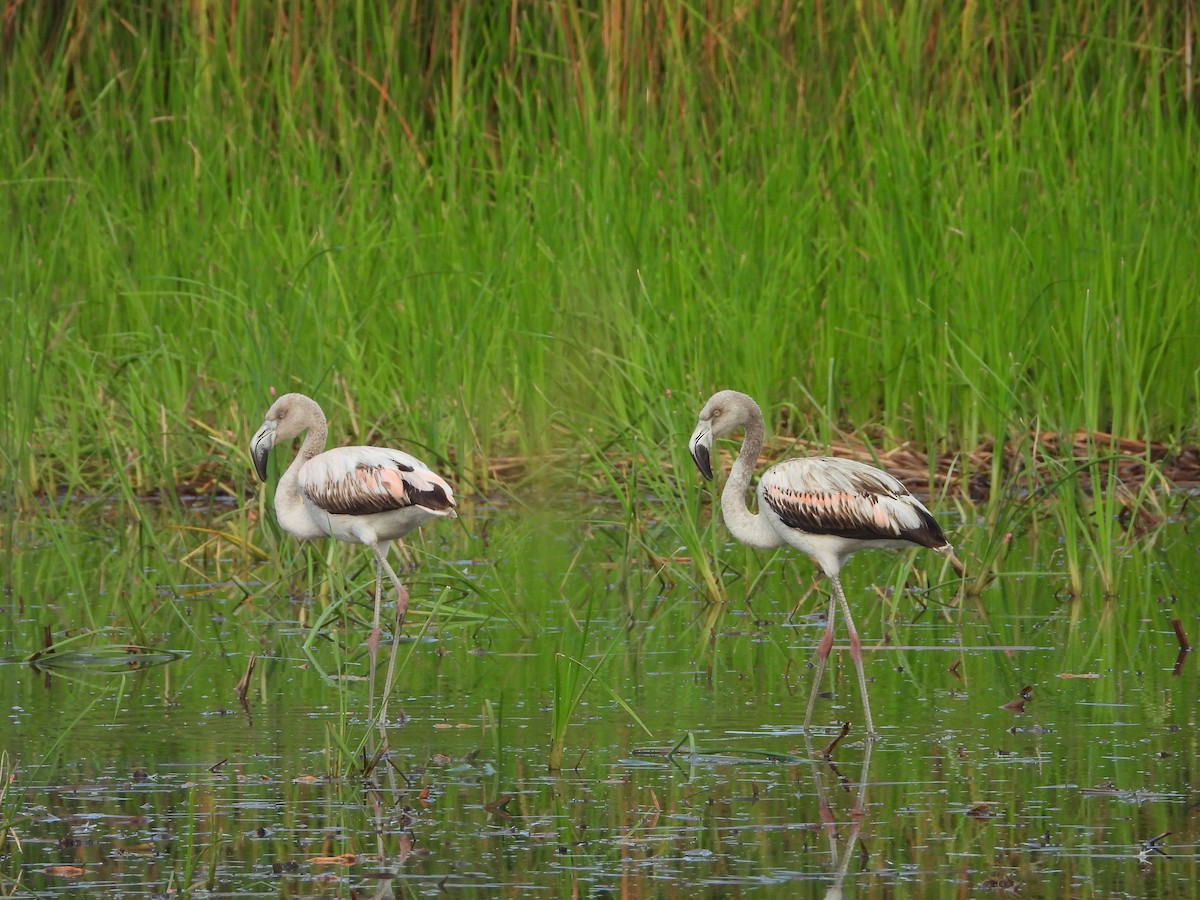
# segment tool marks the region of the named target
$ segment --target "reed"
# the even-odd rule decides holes
[[[7,750],[0,750],[0,848],[6,855],[20,857],[21,853],[21,839],[17,826],[18,820],[22,817],[19,804],[22,798],[16,791],[11,790],[11,785],[14,780],[15,763]]]
[[[970,452],[1025,440],[1032,432],[1102,432],[1178,444],[1196,441],[1199,400],[1191,306],[1200,289],[1191,238],[1200,222],[1192,21],[1174,4],[1081,0],[1043,11],[1017,0],[987,7],[888,2],[794,7],[630,3],[325,5],[301,12],[288,3],[140,7],[106,3],[9,4],[0,66],[1,158],[6,196],[0,240],[3,374],[0,378],[0,457],[8,520],[48,498],[117,497],[141,524],[147,553],[167,550],[140,510],[144,500],[195,494],[246,497],[252,489],[243,446],[274,391],[302,388],[327,404],[336,441],[409,445],[480,494],[496,489],[518,459],[529,482],[546,470],[619,496],[631,552],[668,556],[646,538],[645,499],[699,565],[660,566],[717,598],[723,591],[691,517],[698,504],[679,449],[700,400],[717,387],[739,387],[764,401],[775,432],[823,444],[845,435],[962,460],[955,476],[990,484],[989,520],[1012,495],[1000,455],[976,472]],[[255,521],[233,518],[248,547],[259,539]],[[622,492],[633,459],[640,492]]]

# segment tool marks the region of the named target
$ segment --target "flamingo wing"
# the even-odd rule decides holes
[[[768,470],[759,483],[759,497],[786,526],[811,534],[826,534],[863,541],[904,541],[939,549],[948,544],[943,531],[931,514],[897,479],[882,470],[856,461],[832,458],[808,458],[784,461]]]
[[[366,515],[389,512],[415,506],[443,515],[455,508],[455,502],[451,486],[421,461],[401,451],[384,448],[359,446],[338,448],[319,454],[302,467],[299,474],[299,488],[307,499],[326,512],[341,515]]]

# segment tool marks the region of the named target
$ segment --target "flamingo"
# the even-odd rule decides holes
[[[807,554],[833,582],[826,629],[816,648],[816,672],[803,726],[808,731],[820,685],[833,642],[836,604],[841,607],[848,626],[851,656],[857,671],[869,738],[876,737],[868,698],[861,644],[838,574],[849,555],[867,548],[903,549],[914,546],[927,547],[944,554],[960,576],[964,570],[942,530],[929,511],[897,479],[882,470],[857,461],[824,457],[788,459],[764,471],[757,486],[758,514],[749,510],[745,495],[764,440],[764,422],[760,408],[749,395],[727,389],[714,394],[703,407],[688,447],[700,474],[712,480],[711,451],[713,440],[744,426],[745,437],[724,488],[720,502],[725,525],[737,540],[752,547],[770,549],[787,544]]]
[[[448,482],[415,457],[399,450],[370,446],[350,446],[324,450],[327,437],[327,420],[320,406],[312,398],[295,392],[280,396],[267,411],[264,422],[250,442],[250,452],[259,480],[267,482],[267,456],[274,446],[308,432],[298,452],[280,479],[275,495],[275,514],[282,529],[303,541],[329,537],[370,547],[377,563],[374,611],[368,646],[373,672],[380,636],[380,616],[383,576],[386,572],[397,593],[397,632],[402,625],[410,597],[387,558],[391,543],[434,517],[456,517],[454,493]],[[393,652],[386,684],[390,685],[396,656]]]

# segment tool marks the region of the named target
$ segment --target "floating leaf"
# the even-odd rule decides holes
[[[101,645],[77,649],[58,650],[54,647],[31,656],[28,661],[34,668],[54,670],[83,670],[105,674],[121,674],[167,664],[181,658],[181,654],[170,651],[129,644]]]
[[[357,854],[348,853],[337,856],[328,856],[311,858],[307,861],[314,865],[340,865],[349,866],[357,863]]]
[[[86,874],[86,870],[80,867],[67,865],[48,866],[44,871],[46,875],[53,876],[71,878],[79,877]]]

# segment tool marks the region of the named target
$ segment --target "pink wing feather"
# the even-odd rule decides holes
[[[442,514],[454,509],[455,502],[451,485],[420,461],[401,451],[375,447],[342,447],[321,453],[303,466],[299,478],[300,489],[311,502],[330,514],[363,515],[388,512],[414,506]]]

